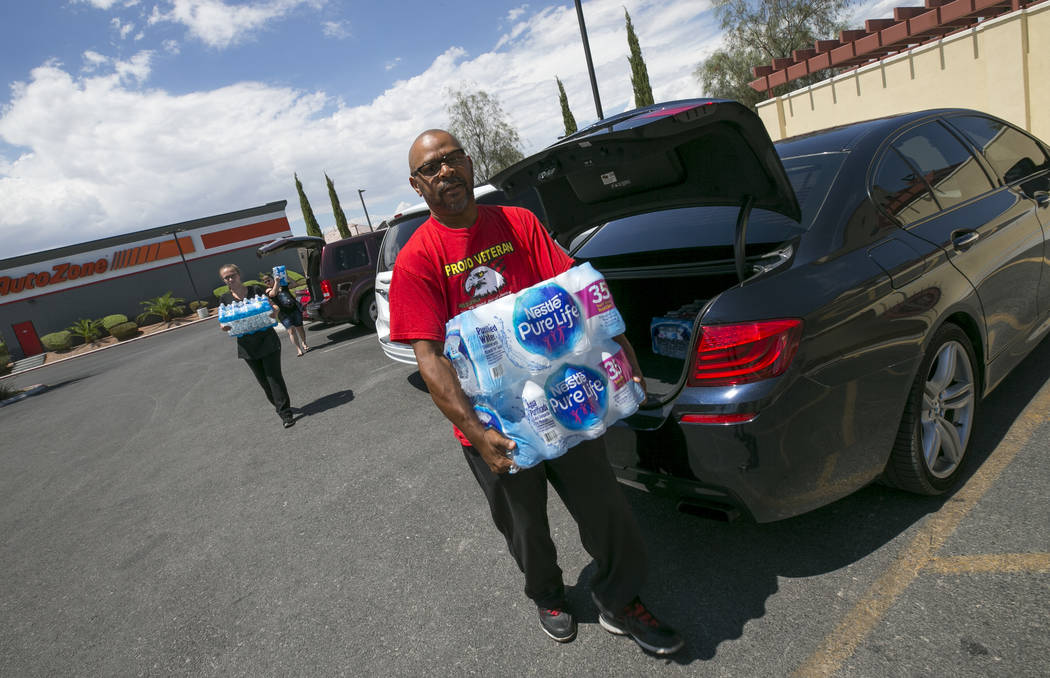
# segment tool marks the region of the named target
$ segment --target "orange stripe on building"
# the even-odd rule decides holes
[[[157,249],[155,254],[151,260],[161,260],[179,256],[179,248],[173,240],[167,240],[156,244]],[[196,251],[191,237],[180,237],[179,242],[183,254],[188,254]]]
[[[284,232],[290,230],[287,219],[283,217],[275,219],[241,226],[201,235],[201,239],[206,249],[214,248],[242,241],[254,239],[263,236]]]

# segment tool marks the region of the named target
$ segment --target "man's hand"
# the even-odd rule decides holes
[[[515,466],[511,457],[512,451],[517,446],[514,441],[504,436],[497,430],[492,427],[485,430],[483,439],[475,446],[492,472],[498,474],[509,472]]]
[[[232,328],[232,326],[228,325],[221,325],[221,330],[228,333]]]
[[[442,353],[443,343],[435,340],[414,340],[412,344],[420,373],[426,383],[432,399],[447,419],[460,429],[493,472],[498,474],[510,471],[514,464],[507,453],[515,448],[515,443],[494,429],[485,427],[479,419],[469,399],[463,391],[451,363]]]

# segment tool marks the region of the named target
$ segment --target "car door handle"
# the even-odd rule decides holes
[[[1050,193],[1043,191],[1039,191],[1033,195],[1036,202],[1039,207],[1047,207],[1050,203]]]
[[[977,231],[969,230],[952,231],[951,238],[951,242],[956,249],[964,251],[968,249],[979,239],[980,235]]]

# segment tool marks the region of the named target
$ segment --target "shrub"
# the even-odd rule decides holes
[[[0,374],[6,374],[10,369],[9,364],[11,360],[10,354],[6,346],[3,342],[0,342]]]
[[[195,311],[199,308],[209,308],[210,304],[207,300],[196,301],[190,302],[189,307],[191,311]]]
[[[305,283],[305,276],[294,271],[290,270],[286,270],[286,274],[289,282],[289,286],[296,286],[300,284]]]
[[[93,341],[101,336],[102,332],[101,328],[102,324],[101,320],[82,319],[74,322],[67,330],[74,336],[81,338],[85,344]]]
[[[181,305],[185,300],[182,298],[173,297],[172,292],[168,291],[164,295],[140,302],[146,309],[135,320],[140,323],[149,318],[155,316],[168,324],[176,316],[182,315],[185,311],[185,306]]]
[[[102,327],[108,332],[113,326],[127,322],[128,322],[127,316],[120,314],[106,315],[102,320]]]
[[[223,295],[229,292],[229,287],[225,285],[214,289],[213,292],[213,296],[217,299],[215,300],[220,300]]]
[[[139,334],[138,325],[134,322],[130,321],[113,326],[110,330],[110,334],[120,341],[126,340]]]
[[[71,348],[72,338],[72,334],[68,331],[65,330],[57,332],[43,335],[40,340],[45,349],[49,351],[63,351]]]

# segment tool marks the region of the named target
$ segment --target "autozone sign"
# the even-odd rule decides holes
[[[0,271],[0,304],[12,303],[24,299],[177,263],[181,259],[192,260],[245,247],[279,236],[292,234],[281,204],[274,211],[208,225],[181,232],[177,237],[173,232],[126,244],[116,249],[99,249],[61,256]]]
[[[40,288],[105,272],[109,269],[109,262],[105,257],[100,259],[80,264],[64,262],[53,265],[50,271],[31,272],[16,278],[12,278],[5,275],[0,277],[0,296],[6,296],[12,293],[17,294],[29,289]]]
[[[125,269],[135,267],[139,270],[165,264],[179,256],[194,253],[198,249],[190,236],[179,237],[177,244],[174,238],[170,237],[130,246],[101,255],[100,251],[82,253],[77,259],[52,261],[29,265],[0,275],[0,303],[15,299],[28,297],[77,286],[123,274]]]

